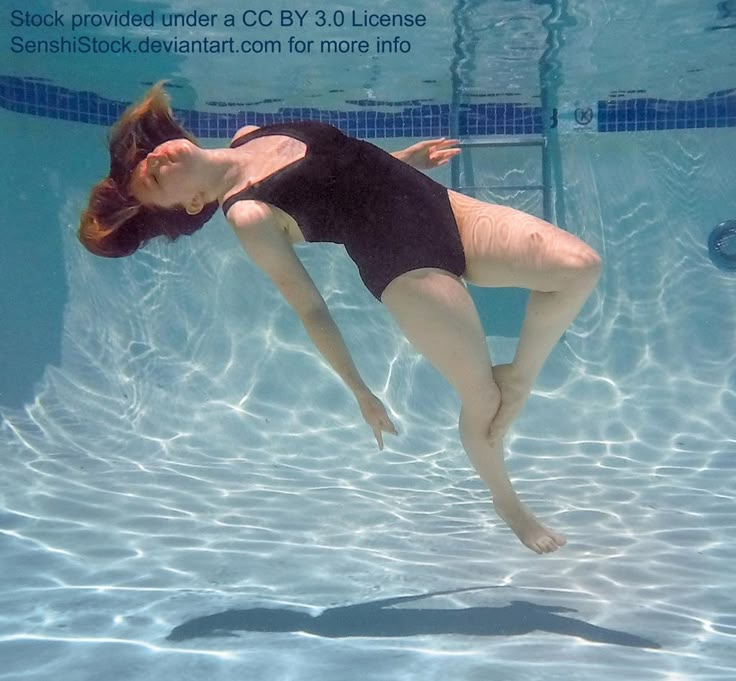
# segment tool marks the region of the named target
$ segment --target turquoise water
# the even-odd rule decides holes
[[[441,377],[404,342],[386,311],[362,288],[355,268],[337,246],[300,246],[297,251],[323,293],[365,380],[387,405],[401,433],[379,453],[353,401],[265,278],[249,263],[221,216],[188,240],[151,246],[127,261],[97,260],[81,249],[73,234],[89,187],[105,169],[104,127],[0,110],[5,137],[6,247],[2,255],[4,333],[16,331],[3,349],[2,371],[21,386],[0,398],[3,477],[0,493],[0,679],[192,678],[331,679],[731,679],[736,666],[733,532],[736,440],[736,275],[717,270],[707,257],[707,236],[717,223],[736,217],[732,155],[734,128],[601,134],[575,127],[574,109],[620,90],[648,89],[648,96],[687,100],[734,86],[727,59],[713,59],[731,35],[726,4],[655,3],[645,11],[623,6],[594,13],[576,1],[560,55],[560,152],[566,226],[602,252],[607,271],[596,292],[551,357],[507,443],[510,473],[523,498],[550,525],[566,534],[569,544],[554,555],[539,557],[527,551],[493,514],[486,491],[462,451],[457,432],[458,400]],[[63,61],[14,60],[9,75],[47,77],[60,85],[125,100],[139,95],[143,82],[170,73],[180,81],[181,106],[207,110],[209,100],[248,85],[247,103],[274,95],[291,104],[356,111],[362,98],[451,100],[452,15],[426,4],[432,24],[412,65],[355,57],[355,62],[306,61],[305,72],[269,81],[264,73],[207,77],[203,57],[118,68],[119,84],[109,77],[113,64],[75,70]],[[464,4],[461,36],[483,38],[471,61],[459,63],[464,97],[495,90],[533,101],[549,6],[519,2]],[[509,360],[514,344],[499,309],[486,317],[493,361]],[[474,174],[491,184],[529,162],[473,154]],[[511,191],[503,199],[538,213],[538,197]],[[631,68],[616,67],[614,45],[641,53]],[[664,21],[683,53],[662,51]],[[377,139],[388,150],[406,146],[412,139]],[[449,169],[433,175],[449,185]]]

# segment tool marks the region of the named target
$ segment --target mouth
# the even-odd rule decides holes
[[[169,160],[165,157],[147,157],[144,172],[147,179],[157,184],[159,183],[159,177],[158,177],[162,163]]]
[[[145,158],[141,163],[137,173],[138,181],[142,187],[149,189],[157,187],[159,183],[155,173],[154,172],[154,164],[150,163],[148,158]]]

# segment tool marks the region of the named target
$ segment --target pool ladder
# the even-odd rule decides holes
[[[495,137],[463,138],[456,145],[462,149],[484,148],[523,147],[539,148],[541,155],[541,183],[534,183],[515,185],[484,185],[475,183],[472,154],[468,154],[464,160],[461,155],[453,157],[451,168],[451,189],[472,194],[479,191],[537,191],[542,193],[543,203],[543,219],[553,223],[554,205],[550,179],[552,175],[548,145],[544,135],[504,136]],[[510,288],[482,288],[470,286],[469,291],[475,302],[486,335],[494,335],[518,338],[523,321],[524,312],[529,294],[522,289]],[[471,181],[461,183],[461,162],[467,163],[463,178]]]
[[[543,203],[543,218],[548,221],[553,221],[552,197],[549,166],[549,161],[546,140],[544,135],[526,135],[516,137],[510,136],[467,138],[461,139],[457,145],[460,149],[471,148],[537,147],[541,150],[542,181],[539,185],[534,183],[519,185],[477,185],[472,182],[473,171],[471,159],[467,159],[469,170],[465,173],[471,177],[471,184],[460,184],[460,157],[453,158],[451,169],[451,189],[460,192],[495,191],[542,191]]]

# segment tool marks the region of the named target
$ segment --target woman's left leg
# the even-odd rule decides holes
[[[513,364],[497,367],[494,371],[502,396],[502,406],[494,420],[493,435],[502,438],[523,406],[539,372],[558,340],[577,315],[598,281],[601,270],[601,259],[595,251],[575,236],[540,219],[509,207],[485,203],[451,191],[449,195],[465,252],[467,267],[464,278],[474,285],[489,287],[521,287],[531,291]]]

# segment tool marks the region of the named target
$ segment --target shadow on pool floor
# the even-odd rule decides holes
[[[393,606],[431,597],[491,587],[475,587],[471,589],[461,589],[385,599],[359,604],[330,608],[316,616],[284,608],[257,608],[227,611],[192,619],[173,629],[166,640],[179,641],[205,637],[237,636],[236,631],[267,632],[303,632],[327,638],[362,637],[405,637],[425,635],[516,636],[541,631],[582,638],[591,641],[623,646],[660,649],[661,645],[651,640],[621,631],[599,627],[575,618],[558,614],[576,612],[574,609],[556,605],[546,605],[514,599],[507,606],[431,609],[391,608]]]

